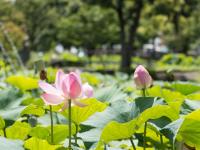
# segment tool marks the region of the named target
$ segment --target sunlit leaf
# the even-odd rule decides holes
[[[163,89],[162,92],[162,99],[163,97],[166,101],[167,102],[177,101],[181,101],[182,102],[185,97],[185,96],[180,93],[175,91],[171,91],[166,89]]]
[[[113,121],[107,124],[103,130],[101,136],[101,140],[106,143],[110,141],[115,140],[129,138],[132,136],[135,131],[134,125],[135,127],[136,123],[137,120],[133,120],[131,121],[130,121],[126,123],[120,123]]]
[[[183,94],[186,95],[191,94],[195,92],[200,91],[200,85],[195,83],[189,82],[175,82],[171,84],[171,87],[177,91],[178,91]]]
[[[99,112],[103,111],[106,107],[107,105],[93,98],[89,98],[91,99],[85,99],[80,101],[88,106],[83,107],[73,106],[72,109],[72,120],[78,125],[82,122],[87,120],[90,116],[97,112]],[[66,111],[62,113],[67,117],[68,115],[68,110],[66,110]]]
[[[156,97],[161,97],[165,99],[167,103],[168,102],[178,100],[182,100],[186,97],[180,93],[180,92],[168,90],[169,89],[163,89],[159,86],[155,86],[149,89],[148,90],[147,92],[149,96]]]
[[[97,85],[101,82],[100,81],[95,75],[85,72],[83,73],[81,73],[81,77],[83,81],[83,82],[87,82],[91,85]]]
[[[30,105],[26,107],[20,114],[21,116],[26,115],[30,115],[41,116],[45,114],[45,111],[42,107],[34,105]]]
[[[163,116],[165,116],[171,119],[172,120],[174,120],[179,117],[178,116],[170,106],[164,105],[158,105],[151,107],[144,110],[137,118],[125,123],[121,123],[113,121],[107,124],[104,128],[101,135],[101,142],[99,142],[97,147],[99,147],[100,143],[104,142],[108,142],[114,140],[124,139],[129,138],[138,130],[142,127],[145,122],[151,119],[157,119]]]
[[[23,91],[28,90],[30,90],[38,88],[38,80],[33,78],[20,75],[14,75],[9,77],[6,79],[6,83],[7,82],[12,85],[18,88]]]
[[[19,139],[24,140],[27,136],[29,132],[31,129],[30,125],[29,124],[25,122],[20,122],[18,121],[16,122],[11,126],[7,128],[6,129],[6,134],[8,138],[15,139]]]
[[[178,133],[182,138],[182,140],[186,142],[188,145],[196,147],[200,147],[200,116],[199,118],[200,114],[200,110],[199,109],[195,111],[194,111],[186,116],[184,121]]]
[[[30,132],[29,133],[30,136],[35,137],[42,139],[47,139],[48,136],[50,136],[49,128],[48,130],[47,127],[38,126],[33,128],[32,128]]]
[[[162,129],[161,132],[166,136],[174,143],[177,138],[182,141],[193,147],[200,147],[200,120],[199,116],[200,114],[200,110],[196,110],[182,118],[179,119],[171,123]]]
[[[148,90],[148,94],[151,96],[156,96],[164,98],[164,99],[169,106],[170,106],[176,110],[177,114],[180,110],[180,108],[183,102],[186,97],[187,96],[185,96],[178,92],[169,90],[167,89],[161,89],[161,87],[160,86],[156,86]]]
[[[32,104],[39,106],[44,106],[44,102],[41,98],[37,98],[30,95],[28,95],[22,99],[21,104],[22,105],[26,106]]]
[[[150,108],[149,108],[142,112],[137,121],[137,124],[139,128],[142,124],[151,119],[157,119],[163,116],[165,116],[171,119],[171,120],[175,120],[179,118],[179,116],[174,109],[173,110],[170,106],[164,105],[158,105],[154,106]]]
[[[53,126],[54,140],[54,144],[57,144],[65,140],[69,135],[69,130],[68,125],[65,125],[61,124],[59,125],[55,125]],[[74,135],[76,131],[75,125],[73,123],[72,125],[72,132],[71,130],[72,135]],[[50,143],[51,140],[51,138],[50,134],[49,135],[47,138],[47,139]],[[50,131],[49,132],[49,134],[51,129],[51,128],[50,126],[46,128]]]
[[[191,100],[199,100],[200,102],[200,93],[195,93],[193,94],[187,95],[187,98]]]
[[[148,96],[157,97],[162,97],[162,91],[161,86],[155,85],[157,86],[154,86],[148,89],[147,92]]]
[[[50,145],[46,140],[37,138],[35,137],[33,137],[25,141],[24,147],[27,149],[32,150],[55,150],[60,147],[62,146],[58,145]]]

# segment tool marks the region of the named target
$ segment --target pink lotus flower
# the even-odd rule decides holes
[[[139,65],[136,69],[134,73],[134,80],[137,88],[140,89],[145,89],[151,86],[152,84],[152,79],[148,71],[141,65]]]
[[[93,89],[88,83],[84,83],[86,84],[83,84],[83,95],[81,95],[85,98],[89,98],[93,96]]]
[[[82,95],[82,85],[80,77],[76,73],[72,72],[71,72],[68,74],[63,74],[65,73],[61,70],[58,70],[56,76],[55,84],[53,85],[50,84],[43,81],[40,81],[39,84],[40,88],[46,93],[41,94],[43,95],[41,96],[45,103],[49,105],[57,105],[63,103],[64,103],[64,107],[65,109],[68,105],[68,101],[71,100],[73,104],[77,105],[78,106],[83,107],[86,105],[78,101],[79,97],[80,99]]]

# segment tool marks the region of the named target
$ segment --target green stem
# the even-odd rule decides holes
[[[145,97],[146,97],[146,93],[145,89],[142,89],[142,96]]]
[[[107,150],[107,147],[105,143],[104,144],[104,150]]]
[[[74,138],[75,136],[75,143],[77,146],[77,137],[78,129],[78,125],[76,124],[75,123],[76,131]]]
[[[173,141],[172,146],[172,150],[175,150],[175,145]]]
[[[133,150],[136,150],[136,148],[133,141],[132,136],[130,139],[131,145],[132,143]]]
[[[147,122],[146,120],[144,127],[144,134],[143,145],[143,149],[145,150],[146,148],[146,141],[147,127]],[[142,93],[143,97],[146,97],[146,94],[145,89],[142,89]]]
[[[51,144],[55,143],[52,141],[54,141],[53,134],[53,119],[52,106],[50,104],[50,113],[51,127]]]
[[[163,144],[163,138],[161,134],[160,135],[160,141],[162,149],[164,149]]]
[[[69,100],[68,108],[69,120],[69,150],[73,149],[71,147],[71,100]]]
[[[3,132],[5,139],[7,137],[6,134],[6,128],[3,128]]]
[[[145,150],[146,148],[146,139],[147,127],[147,122],[145,122],[144,130],[144,134],[143,145],[143,149]]]

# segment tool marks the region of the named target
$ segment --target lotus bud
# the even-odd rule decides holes
[[[141,65],[139,65],[136,69],[134,73],[134,81],[137,88],[138,89],[142,90],[143,89],[149,88],[152,84],[152,79],[148,71]]]

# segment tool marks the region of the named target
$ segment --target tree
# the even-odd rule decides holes
[[[167,21],[173,25],[173,31],[172,33],[168,32],[168,34],[166,37],[168,36],[169,42],[170,47],[175,50],[187,54],[187,53],[190,48],[190,42],[187,42],[192,38],[191,34],[192,30],[190,27],[192,22],[190,21],[195,17],[194,13],[197,12],[199,12],[199,1],[197,0],[189,1],[191,0],[168,0],[164,1],[160,0],[156,0],[152,6],[155,13],[155,17],[157,15],[162,15],[167,16],[168,20]]]
[[[131,69],[131,57],[134,53],[134,46],[136,38],[137,29],[138,29],[141,17],[141,15],[144,5],[145,0],[134,0],[136,1],[130,0],[113,0],[107,1],[101,0],[91,1],[93,0],[88,0],[86,1],[90,4],[97,4],[103,7],[110,8],[114,9],[117,15],[118,19],[118,23],[120,31],[120,35],[121,51],[121,71],[130,73]]]
[[[68,12],[67,15],[60,20],[57,25],[58,31],[58,39],[65,47],[69,47],[73,45],[73,46],[86,48],[91,54],[94,49],[102,48],[102,45],[111,45],[119,42],[117,36],[118,32],[118,28],[116,24],[117,20],[116,16],[114,15],[114,11],[103,8],[99,6],[91,6],[80,1],[70,2],[67,8]]]
[[[15,5],[22,14],[24,18],[22,23],[24,27],[24,29],[27,34],[29,40],[30,46],[30,50],[44,51],[50,49],[52,45],[56,40],[57,33],[55,32],[57,31],[56,26],[56,22],[60,19],[60,15],[58,11],[57,12],[58,8],[60,11],[60,4],[61,2],[64,6],[67,4],[62,1],[48,0],[25,0],[27,1],[21,0],[16,0]]]

